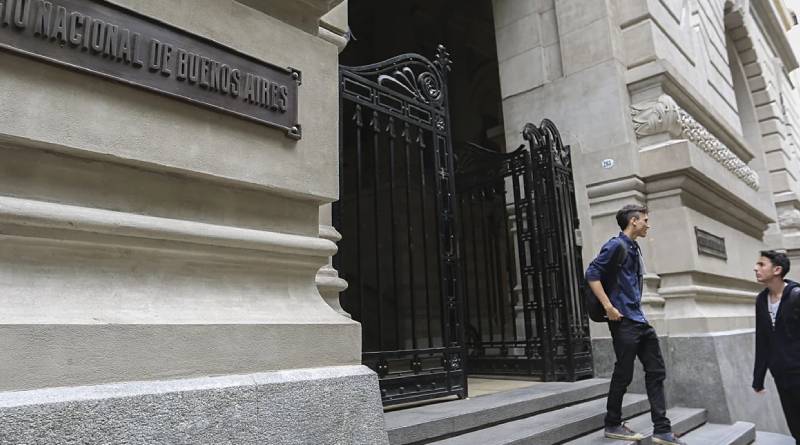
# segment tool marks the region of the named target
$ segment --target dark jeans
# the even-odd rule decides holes
[[[778,391],[782,406],[789,429],[797,444],[800,444],[800,387],[793,387],[795,388],[788,389],[778,388]]]
[[[607,413],[605,419],[605,426],[618,426],[622,421],[622,405],[623,397],[633,377],[635,360],[637,356],[643,365],[645,373],[645,380],[648,399],[651,407],[651,416],[654,427],[654,434],[667,433],[671,431],[671,425],[669,420],[666,416],[666,404],[663,383],[666,375],[664,362],[661,352],[657,335],[653,327],[647,324],[640,323],[623,318],[620,322],[609,322],[609,326],[612,336],[616,361],[611,381],[607,403]]]

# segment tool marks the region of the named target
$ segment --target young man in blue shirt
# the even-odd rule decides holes
[[[665,366],[657,335],[644,316],[641,306],[644,267],[637,238],[646,236],[650,227],[647,208],[639,205],[626,205],[616,213],[616,219],[621,231],[618,236],[608,240],[586,271],[586,279],[591,289],[605,309],[612,338],[616,361],[609,390],[605,423],[605,437],[614,439],[639,441],[645,436],[632,430],[622,423],[622,403],[623,397],[633,377],[635,358],[639,358],[644,367],[646,388],[654,426],[653,443],[663,445],[686,445],[672,433],[670,420],[666,416],[666,404],[664,392]],[[627,254],[621,255],[619,249],[624,249]],[[621,260],[620,264],[612,264]]]

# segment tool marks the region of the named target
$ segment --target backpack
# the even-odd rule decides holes
[[[618,287],[618,273],[627,258],[628,253],[623,243],[618,242],[616,249],[613,254],[609,269],[601,279],[604,289],[610,289],[609,282],[613,279],[613,286]],[[605,310],[597,297],[589,287],[588,282],[584,282],[584,297],[586,310],[591,320],[597,322],[604,322],[608,321]],[[607,292],[610,296],[611,292]]]
[[[788,296],[788,301],[785,302],[785,307],[788,312],[784,317],[784,328],[788,338],[793,339],[800,333],[800,286],[793,288]]]

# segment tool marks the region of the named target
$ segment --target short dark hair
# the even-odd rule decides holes
[[[760,251],[760,256],[763,257],[768,258],[774,267],[779,266],[782,268],[781,277],[785,277],[790,269],[790,261],[788,257],[785,253],[773,250]]]
[[[621,230],[625,230],[627,227],[631,218],[635,216],[639,216],[641,214],[647,214],[648,210],[645,206],[633,204],[629,204],[622,207],[616,214],[616,220]]]

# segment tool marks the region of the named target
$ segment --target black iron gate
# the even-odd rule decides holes
[[[334,207],[334,223],[343,236],[334,265],[350,285],[340,298],[343,308],[363,325],[363,363],[378,372],[384,405],[450,395],[466,396],[467,385],[462,364],[464,358],[462,318],[457,288],[457,238],[455,234],[453,164],[448,114],[447,77],[450,61],[444,47],[439,46],[434,62],[418,55],[406,54],[374,65],[340,68],[340,200]]]
[[[549,351],[552,357],[552,366],[545,369],[545,380],[573,380],[593,376],[593,366],[588,316],[585,310],[580,285],[583,281],[583,265],[581,251],[582,241],[578,240],[579,227],[570,146],[564,146],[556,126],[545,118],[539,127],[529,123],[523,127],[523,137],[529,143],[533,161],[535,208],[535,254],[539,281],[538,288],[544,302]]]
[[[576,235],[579,225],[575,201],[569,147],[564,147],[554,124],[546,119],[539,128],[527,123],[522,135],[530,144],[529,150],[523,145],[511,153],[499,153],[471,144],[460,154],[457,173],[460,232],[462,287],[464,291],[466,342],[468,353],[468,371],[472,374],[533,375],[544,380],[574,380],[592,375],[592,360],[587,318],[582,305],[579,286],[582,267],[580,248]]]

